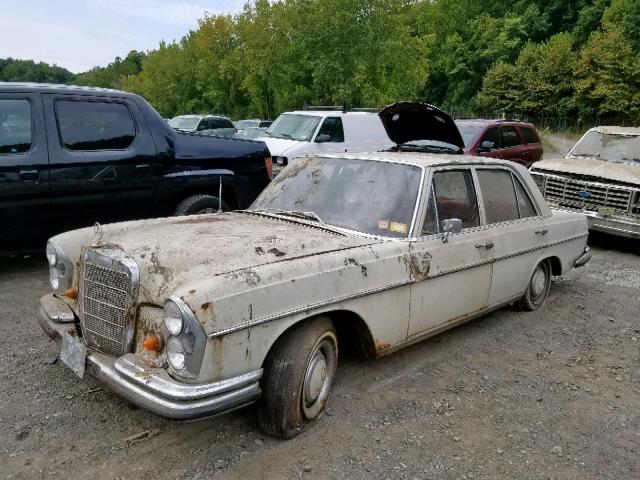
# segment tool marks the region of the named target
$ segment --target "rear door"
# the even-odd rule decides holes
[[[49,168],[43,112],[40,94],[17,94],[0,93],[0,248],[22,246],[26,243],[35,244],[46,239],[46,225],[49,201]]]
[[[478,182],[483,202],[487,228],[493,240],[494,259],[492,284],[488,304],[493,305],[505,303],[519,297],[525,290],[541,249],[546,242],[548,230],[546,222],[532,199],[532,195],[515,170],[506,165],[502,167],[494,166],[476,167]]]
[[[156,155],[155,146],[144,118],[137,105],[125,97],[110,97],[48,94],[43,96],[46,118],[51,169],[51,203],[60,231],[90,225],[96,222],[102,223],[153,216],[153,195],[161,176],[161,170]]]
[[[524,146],[525,152],[526,167],[528,168],[534,163],[538,161],[542,158],[543,150],[543,146],[537,133],[531,128],[522,126],[524,127],[519,127],[522,137],[526,145]]]

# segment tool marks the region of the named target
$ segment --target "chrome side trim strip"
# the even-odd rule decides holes
[[[306,313],[330,305],[381,292],[402,286],[409,285],[418,282],[414,280],[407,279],[406,281],[398,282],[392,284],[361,292],[298,308],[254,320],[213,332],[208,335],[208,338],[214,338],[222,336],[272,321],[301,313]],[[539,250],[589,236],[585,235],[578,235],[559,241],[554,242],[524,250],[511,254],[468,265],[436,274],[420,281],[425,281],[435,278],[492,263],[505,259]]]
[[[214,338],[232,333],[241,330],[289,316],[314,310],[329,305],[343,302],[349,300],[381,292],[410,284],[412,281],[408,279],[405,281],[399,282],[381,287],[352,294],[322,302],[268,316],[221,330],[209,334],[208,338]]]

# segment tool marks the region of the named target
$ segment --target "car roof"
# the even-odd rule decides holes
[[[489,165],[504,166],[507,164],[518,165],[501,159],[493,159],[489,157],[478,157],[465,155],[435,154],[416,152],[372,152],[370,153],[336,154],[316,155],[319,158],[349,159],[358,160],[383,161],[390,161],[396,163],[401,163],[425,168],[446,165]]]
[[[283,112],[283,114],[292,114],[312,116],[341,116],[339,117],[348,116],[365,116],[378,115],[372,112],[350,111],[345,112],[338,110],[298,110],[296,111]]]
[[[455,119],[455,123],[459,125],[474,125],[481,126],[498,125],[496,124],[505,125],[521,125],[525,126],[532,127],[533,125],[527,122],[518,120],[502,119]]]
[[[590,129],[589,131],[592,131],[604,134],[621,135],[640,135],[640,127],[632,127],[610,126],[599,126]]]
[[[102,93],[117,94],[123,96],[133,96],[134,94],[129,93],[118,90],[98,87],[94,87],[71,85],[41,83],[23,82],[0,82],[0,91],[8,92],[31,93],[44,93],[89,94]]]

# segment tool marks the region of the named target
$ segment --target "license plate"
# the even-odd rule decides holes
[[[72,336],[65,332],[62,337],[62,346],[60,355],[60,359],[77,375],[81,378],[84,376],[87,352],[86,347],[78,338]]]

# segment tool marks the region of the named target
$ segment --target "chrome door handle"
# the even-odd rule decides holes
[[[494,243],[490,241],[485,243],[476,244],[475,247],[478,248],[492,249],[494,247]]]
[[[548,233],[548,229],[542,229],[540,230],[536,230],[535,233],[537,235],[546,235]]]

